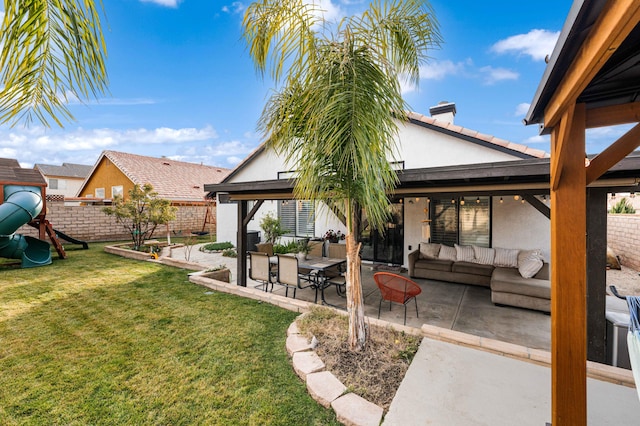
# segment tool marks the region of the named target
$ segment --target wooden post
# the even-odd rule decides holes
[[[568,425],[586,425],[587,411],[586,402],[586,207],[585,132],[585,104],[578,104],[573,111],[563,116],[564,123],[555,127],[552,136],[552,163],[561,159],[562,163],[552,168],[551,181],[557,184],[551,192],[551,260],[552,269],[551,311],[552,407],[552,422],[553,426]],[[561,176],[553,176],[554,171],[559,171]]]

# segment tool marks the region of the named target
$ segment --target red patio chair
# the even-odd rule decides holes
[[[406,304],[413,298],[416,308],[416,316],[418,317],[418,310],[416,296],[421,293],[421,288],[413,281],[403,276],[387,272],[379,272],[374,274],[374,279],[381,293],[378,318],[380,318],[381,305],[383,300],[389,301],[390,311],[392,302],[404,305],[404,323],[406,326]]]

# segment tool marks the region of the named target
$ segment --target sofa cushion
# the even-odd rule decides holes
[[[472,246],[467,246],[455,244],[454,245],[456,252],[456,260],[466,262],[473,262],[474,258],[474,251]]]
[[[437,259],[440,251],[441,245],[432,243],[421,243],[419,245],[420,255],[420,259]]]
[[[519,274],[518,269],[510,268],[496,267],[493,273],[491,281],[491,288],[492,292],[497,292],[512,293],[541,298],[546,299],[550,299],[551,295],[551,290],[550,281],[541,279],[531,278],[524,278]]]
[[[429,260],[425,259],[416,261],[414,265],[414,269],[427,269],[446,272],[450,272],[452,267],[453,261],[450,260],[434,259]]]
[[[492,248],[480,247],[473,245],[472,246],[474,253],[474,258],[473,262],[476,263],[486,265],[493,265],[494,261],[495,254],[495,250]]]
[[[512,249],[500,248],[496,247],[495,250],[494,266],[499,267],[508,267],[517,268],[518,264],[518,255],[520,250],[516,249]]]
[[[455,261],[457,260],[456,255],[456,249],[453,247],[442,245],[438,256],[438,259],[443,260],[448,260]]]
[[[520,250],[518,254],[518,268],[521,262],[522,262],[526,259],[534,255],[541,257],[542,257],[541,252],[541,250],[537,249],[534,249],[530,250]]]
[[[531,278],[540,271],[544,263],[541,256],[537,254],[532,253],[521,261],[518,266],[518,270],[520,274],[523,278]]]
[[[457,261],[452,266],[452,272],[471,274],[485,276],[491,276],[494,269],[493,265],[484,265],[476,263],[470,262],[463,262]]]

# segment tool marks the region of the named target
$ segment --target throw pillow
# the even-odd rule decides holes
[[[520,251],[516,249],[495,248],[495,253],[494,266],[501,267],[507,267],[518,268],[518,255]]]
[[[531,278],[540,271],[543,265],[543,261],[541,256],[536,254],[531,254],[530,256],[524,259],[520,263],[518,268],[520,275],[524,278]]]
[[[456,252],[456,257],[458,261],[473,262],[474,260],[474,251],[472,246],[463,246],[455,244],[454,245]]]
[[[420,253],[420,259],[437,259],[441,248],[441,244],[426,243],[422,243],[419,245]]]
[[[522,262],[533,255],[542,258],[541,251],[542,250],[537,249],[534,249],[530,250],[521,250],[518,254],[518,268]]]
[[[492,265],[494,261],[495,254],[495,250],[492,248],[480,247],[473,245],[472,246],[474,253],[474,263],[486,265]]]
[[[438,256],[438,259],[445,260],[449,260],[456,261],[456,249],[453,247],[442,245]]]

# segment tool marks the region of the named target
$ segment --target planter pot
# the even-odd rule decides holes
[[[229,283],[231,278],[231,273],[229,269],[220,269],[222,270],[205,272],[200,275],[203,277],[210,278],[216,280]]]

